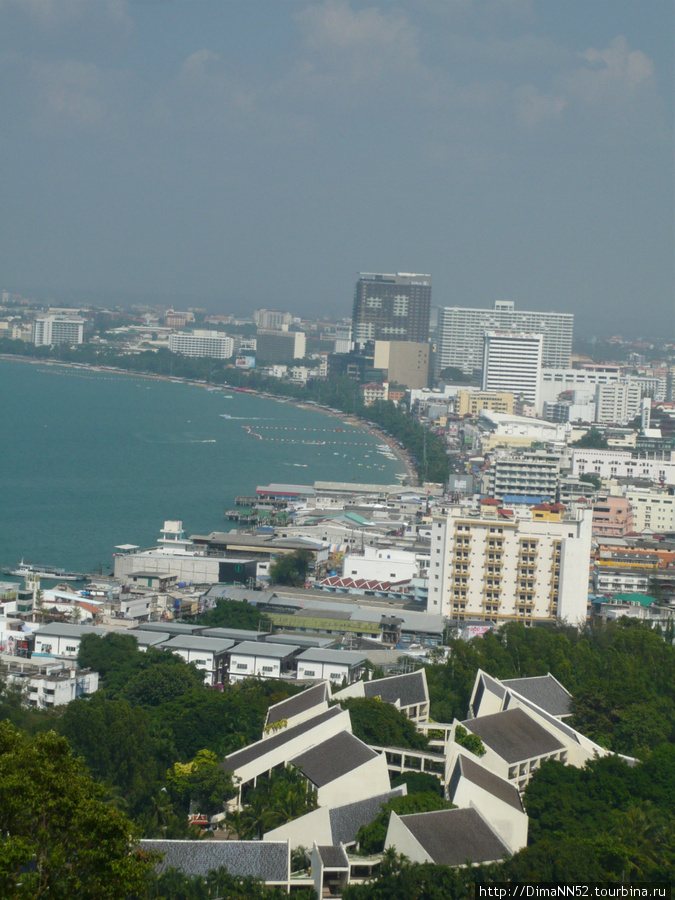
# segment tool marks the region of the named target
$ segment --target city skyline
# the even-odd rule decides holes
[[[4,185],[0,248],[0,283],[11,291],[55,299],[56,305],[158,303],[242,314],[261,307],[291,309],[299,315],[348,316],[358,271],[432,273],[435,307],[491,308],[495,301],[514,301],[517,309],[575,314],[576,335],[627,333],[649,337],[673,333],[672,5],[664,2],[563,5],[520,0],[476,3],[403,0],[395,5],[339,0],[277,4],[106,2],[39,3],[8,0],[0,5],[0,59],[6,88],[0,99]]]

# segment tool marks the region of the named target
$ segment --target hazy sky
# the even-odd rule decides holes
[[[673,60],[674,6],[671,0],[378,0],[8,0],[0,0],[0,287],[41,297],[103,303],[152,302],[246,314],[259,305],[309,315],[349,315],[357,271],[431,272],[434,304],[485,306],[500,298],[514,300],[517,308],[576,312],[578,333],[665,334],[673,325]]]

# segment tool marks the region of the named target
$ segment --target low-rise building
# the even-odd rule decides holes
[[[172,637],[159,647],[165,650],[175,653],[187,662],[195,665],[198,670],[205,672],[205,684],[212,686],[228,682],[229,651],[235,646],[235,641],[213,637],[205,637],[201,635],[184,635]]]
[[[630,502],[625,497],[610,495],[597,496],[593,508],[592,530],[595,537],[622,537],[634,531],[633,514]]]
[[[233,647],[229,653],[229,675],[230,681],[236,681],[251,677],[257,677],[269,679],[276,679],[284,677],[294,677],[296,669],[296,658],[301,648],[296,645],[276,645],[254,641],[246,641]]]
[[[354,651],[314,648],[303,651],[297,656],[297,680],[309,680],[318,679],[339,685],[343,680],[350,684],[361,678],[363,674],[367,658],[366,654]]]

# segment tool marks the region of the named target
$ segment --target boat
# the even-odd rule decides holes
[[[86,580],[86,576],[82,573],[68,572],[60,568],[27,563],[22,559],[16,567],[4,567],[2,571],[6,574],[19,577],[46,578],[61,581],[82,581]]]

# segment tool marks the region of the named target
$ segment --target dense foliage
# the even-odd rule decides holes
[[[311,556],[310,551],[299,549],[290,554],[279,554],[269,569],[271,583],[289,586],[304,586],[310,566]]]
[[[243,810],[227,814],[228,822],[232,830],[242,839],[262,839],[264,833],[280,826],[317,808],[316,794],[311,790],[306,780],[299,771],[292,768],[285,768],[275,772],[269,777],[259,777],[255,787],[247,793],[243,800]]]
[[[362,698],[353,698],[339,701],[341,706],[349,711],[354,735],[361,740],[372,745],[404,748],[418,750],[428,749],[428,739],[416,730],[415,726],[406,715],[391,704],[383,702],[378,699]]]
[[[574,726],[601,745],[618,752],[641,756],[661,743],[675,740],[675,648],[658,632],[634,620],[625,619],[602,625],[591,624],[580,631],[570,627],[531,628],[515,623],[467,643],[460,640],[451,641],[451,653],[446,663],[426,667],[433,719],[445,722],[466,718],[477,667],[498,678],[525,677],[552,673],[573,695]]]
[[[152,862],[142,858],[132,841],[133,831],[129,820],[105,801],[104,791],[93,780],[83,763],[72,756],[67,742],[52,731],[30,738],[5,721],[0,724],[0,896],[13,898],[67,900],[94,896],[103,900],[123,900],[134,892],[142,890]]]
[[[357,841],[361,851],[365,854],[371,854],[381,852],[384,847],[389,821],[392,811],[400,815],[405,815],[453,808],[453,805],[444,800],[437,791],[425,793],[415,793],[401,797],[395,797],[382,806],[382,810],[370,824],[361,827],[357,835]]]
[[[211,627],[220,627],[259,631],[271,631],[271,621],[257,607],[245,602],[234,601],[220,598],[216,600],[216,606],[193,618],[197,623]]]

